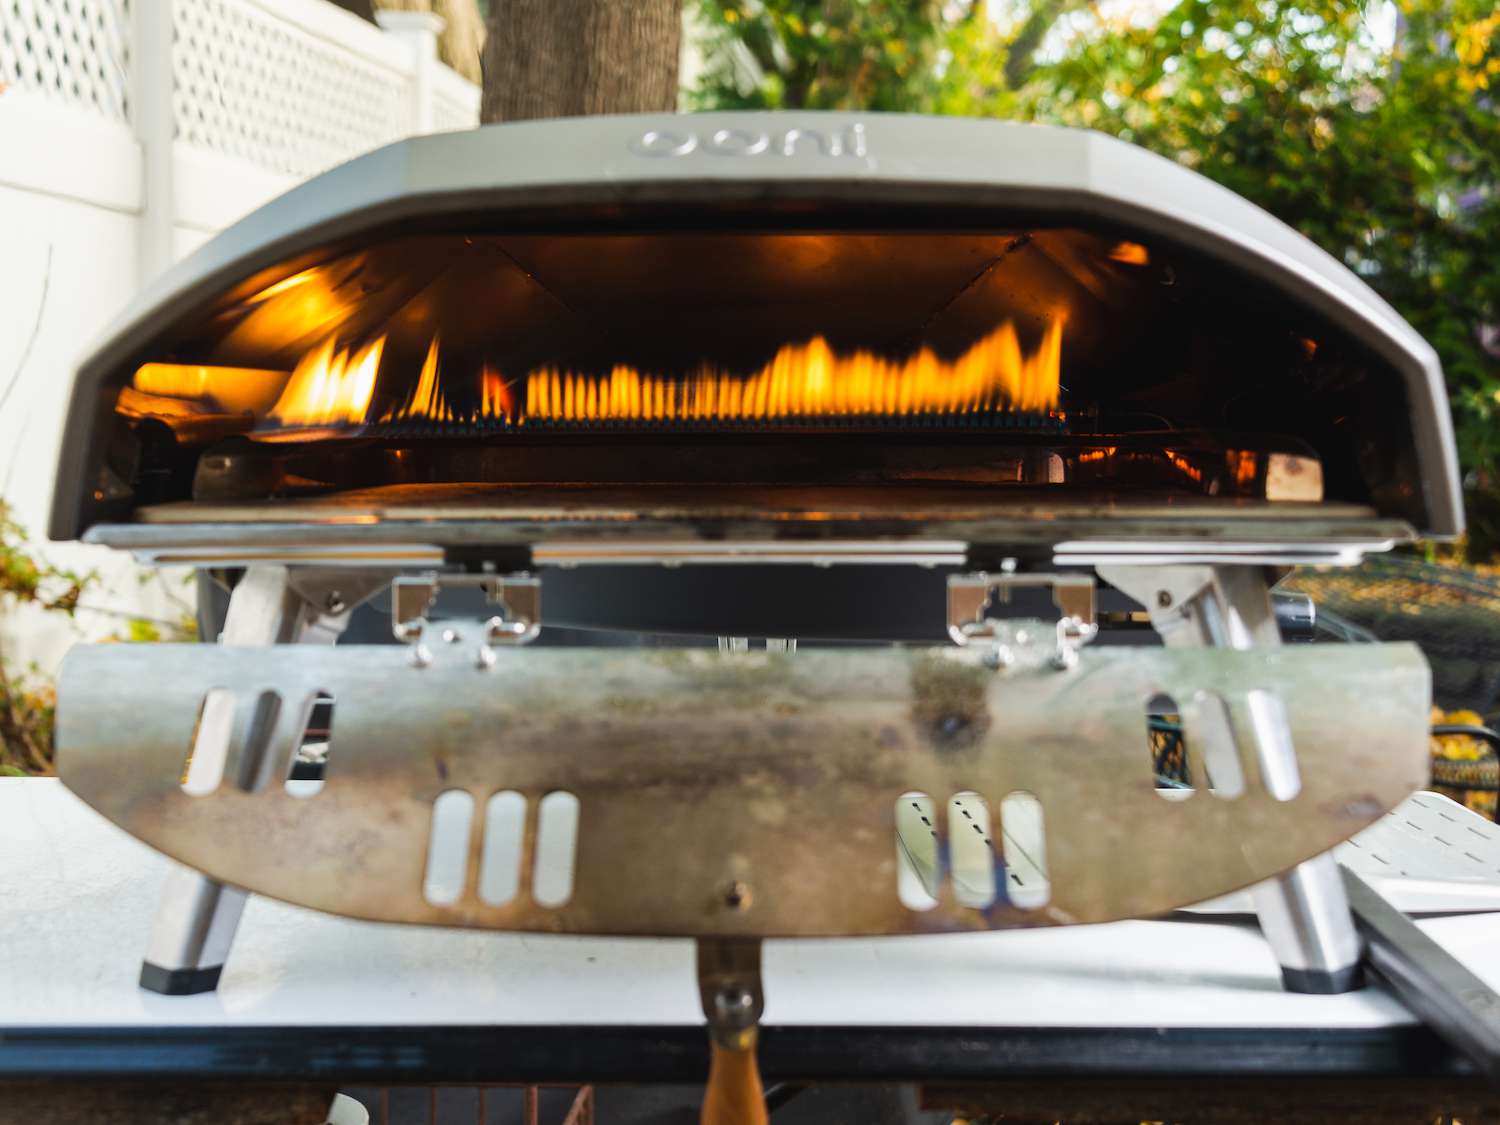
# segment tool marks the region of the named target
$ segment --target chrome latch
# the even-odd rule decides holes
[[[1020,573],[1004,569],[999,575],[982,572],[949,576],[947,589],[948,631],[955,644],[966,646],[985,641],[992,646],[989,658],[996,667],[1005,668],[1046,664],[1063,671],[1077,666],[1079,650],[1097,636],[1094,578],[1085,574]],[[1049,587],[1061,615],[1056,624],[1037,619],[1002,619],[986,615],[993,599],[1008,603],[1011,590],[1023,587]]]
[[[430,614],[440,589],[476,588],[483,593],[486,605],[499,610],[482,622],[482,632],[473,653],[476,666],[486,669],[495,663],[494,647],[501,645],[521,645],[535,639],[541,629],[541,579],[528,574],[432,574],[396,578],[392,583],[392,619],[394,636],[412,646],[413,663],[421,668],[433,663],[434,654],[429,642],[434,621]],[[440,638],[449,645],[463,645],[468,631],[446,624]]]

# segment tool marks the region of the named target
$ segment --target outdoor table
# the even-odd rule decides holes
[[[2,779],[0,803],[0,1083],[42,1079],[320,1083],[332,1087],[411,1084],[702,1082],[708,1060],[689,941],[536,936],[368,923],[338,918],[254,897],[216,994],[167,998],[138,989],[135,975],[168,861],[96,815],[53,779]],[[1034,1083],[1151,1081],[1153,1091],[1230,1081],[1364,1085],[1371,1078],[1402,1080],[1409,1091],[1466,1090],[1487,1098],[1468,1064],[1378,985],[1345,995],[1293,995],[1282,990],[1277,963],[1252,922],[1182,914],[1172,919],[1020,931],[894,938],[769,941],[765,953],[766,1012],[760,1059],[767,1081],[918,1081],[929,1087]],[[1500,987],[1500,912],[1425,919],[1423,929],[1494,987]]]

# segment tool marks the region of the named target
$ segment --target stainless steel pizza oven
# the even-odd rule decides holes
[[[1282,565],[1355,562],[1365,552],[1462,531],[1453,442],[1435,353],[1353,274],[1271,217],[1182,167],[1089,132],[900,116],[745,115],[592,118],[508,126],[402,141],[308,182],[210,242],[148,292],[76,373],[51,531],[198,567],[234,588],[217,646],[80,647],[63,670],[57,735],[63,780],[104,814],[187,865],[169,889],[142,981],[164,992],[213,987],[246,889],[360,917],[505,929],[696,937],[706,1013],[722,1047],[743,1046],[760,1011],[755,943],[763,936],[865,935],[1064,924],[1156,913],[1250,884],[1290,987],[1334,991],[1354,983],[1360,949],[1328,849],[1394,805],[1425,777],[1428,670],[1409,646],[1282,647],[1267,584]],[[624,621],[711,640],[668,649],[561,645],[545,626]],[[337,638],[357,605],[387,592],[399,645],[285,645]],[[452,587],[484,606],[484,625],[432,623]],[[1083,647],[1127,621],[1164,645]],[[1171,778],[1148,750],[1148,734],[1175,746]],[[551,610],[601,588],[592,616]],[[808,638],[888,643],[817,649]]]
[[[1182,168],[1095,134],[971,121],[820,116],[579,119],[413,139],[348,164],[268,205],[166,276],[82,366],[75,384],[52,532],[189,560],[317,546],[427,548],[435,558],[454,546],[709,541],[947,541],[1086,557],[1123,548],[1198,554],[1236,543],[1291,555],[1342,551],[1460,530],[1451,437],[1434,353],[1353,275],[1267,215]]]

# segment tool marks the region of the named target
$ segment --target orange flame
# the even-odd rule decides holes
[[[1203,478],[1202,470],[1189,459],[1176,451],[1171,449],[1164,449],[1163,452],[1168,462],[1190,479],[1196,482],[1201,482]]]
[[[728,422],[858,416],[898,416],[1051,410],[1058,405],[1063,323],[1059,318],[1049,325],[1034,353],[1024,354],[1014,325],[1007,321],[950,363],[928,348],[897,362],[863,351],[841,356],[822,337],[782,347],[767,365],[745,378],[707,366],[687,379],[651,374],[621,364],[602,376],[545,368],[534,370],[524,380],[524,406],[499,371],[485,363],[478,373],[477,384],[457,399],[474,405],[455,408],[446,388],[438,337],[431,340],[415,385],[403,402],[384,411],[379,422],[469,423],[497,420],[512,424],[607,420]],[[330,335],[305,353],[291,373],[153,364],[138,369],[135,390],[198,402],[244,397],[252,381],[262,401],[251,409],[263,418],[260,433],[360,425],[368,420],[387,337],[382,336],[361,347],[342,346]],[[284,292],[309,288],[313,283],[299,280]]]
[[[1055,407],[1060,396],[1061,320],[1050,324],[1036,353],[1024,357],[1013,325],[1007,322],[953,362],[945,362],[928,349],[897,363],[864,351],[840,357],[823,338],[783,347],[763,369],[745,379],[708,368],[685,381],[643,373],[622,364],[601,377],[546,369],[531,372],[526,381],[526,419],[542,421],[635,420],[696,420],[725,421],[863,415],[965,414],[997,410],[1043,411]]]
[[[279,428],[300,428],[363,422],[373,393],[385,340],[382,336],[359,350],[337,349],[331,337],[307,353],[298,364],[267,418]]]
[[[1150,258],[1147,248],[1138,243],[1127,241],[1121,241],[1111,249],[1108,256],[1112,260],[1126,264],[1138,266],[1144,266],[1149,264]]]
[[[452,422],[455,417],[442,392],[439,368],[439,342],[435,336],[430,345],[419,375],[418,384],[404,405],[388,412],[382,417],[381,421],[403,421],[418,419],[447,422]]]
[[[498,371],[486,364],[481,371],[481,390],[482,394],[481,417],[487,420],[512,419],[514,414],[514,400],[509,386]]]
[[[1242,487],[1248,487],[1255,483],[1259,467],[1259,454],[1252,450],[1227,450],[1225,454],[1227,464],[1234,477],[1235,483]]]

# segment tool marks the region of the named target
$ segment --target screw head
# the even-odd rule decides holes
[[[1173,596],[1168,590],[1160,590],[1157,594],[1157,603],[1160,608],[1169,608],[1173,603]]]
[[[730,985],[723,988],[715,994],[714,1003],[716,1014],[721,1020],[736,1025],[743,1023],[753,1010],[755,1002],[753,994],[746,988],[736,985]]]
[[[723,900],[726,906],[734,910],[743,910],[749,907],[753,898],[752,890],[747,883],[737,880],[728,885],[724,893]]]

